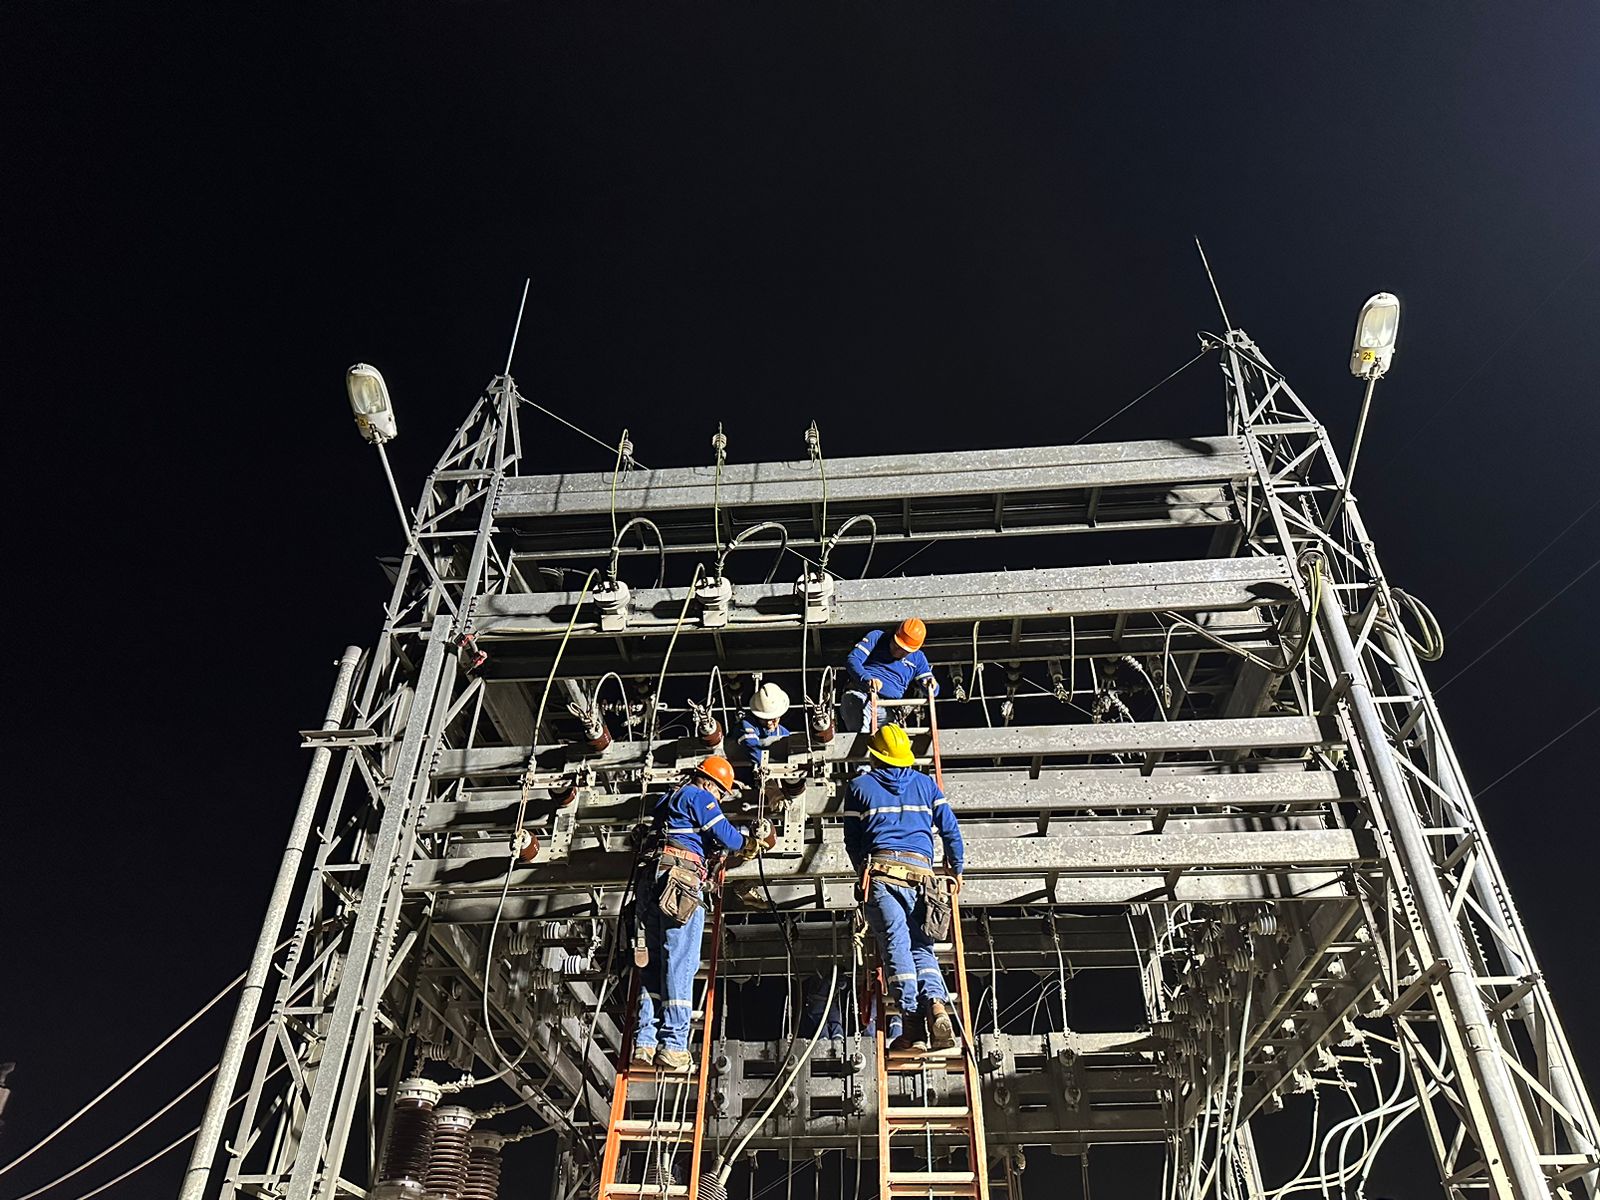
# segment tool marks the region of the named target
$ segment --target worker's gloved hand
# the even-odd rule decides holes
[[[877,678],[869,678],[867,681],[867,687],[870,692],[875,694],[879,692],[883,686],[881,680]]]
[[[939,686],[936,680],[930,679],[925,684],[926,693],[929,698],[933,698],[939,696]]]

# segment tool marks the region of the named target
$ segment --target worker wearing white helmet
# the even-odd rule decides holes
[[[752,699],[749,710],[741,722],[740,744],[758,770],[764,766],[768,749],[789,736],[790,732],[781,722],[790,705],[789,697],[781,687],[770,681],[759,686]]]

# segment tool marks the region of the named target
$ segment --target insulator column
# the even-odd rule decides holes
[[[505,1136],[491,1131],[478,1131],[470,1136],[470,1151],[466,1170],[465,1183],[461,1193],[462,1200],[498,1200],[499,1185],[502,1166],[501,1151],[507,1140]]]
[[[428,1161],[425,1182],[427,1194],[442,1200],[460,1200],[467,1180],[472,1128],[477,1118],[473,1110],[460,1106],[449,1106],[436,1110],[432,1146]]]
[[[397,1088],[391,1113],[388,1137],[374,1196],[398,1198],[417,1195],[423,1191],[433,1145],[436,1119],[435,1107],[442,1094],[441,1086],[426,1079],[415,1078],[402,1081]]]

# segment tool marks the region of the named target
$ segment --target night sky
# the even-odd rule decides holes
[[[402,435],[391,451],[409,504],[449,434],[503,361],[524,276],[533,282],[513,372],[523,393],[609,440],[625,425],[650,466],[704,463],[719,420],[735,462],[799,457],[812,418],[831,456],[1070,442],[1192,356],[1195,330],[1221,328],[1192,240],[1203,237],[1229,310],[1346,445],[1361,395],[1346,368],[1354,316],[1369,293],[1392,290],[1405,302],[1399,357],[1379,390],[1356,487],[1391,580],[1431,604],[1451,638],[1432,676],[1471,780],[1487,786],[1597,705],[1600,638],[1592,612],[1600,538],[1592,464],[1600,429],[1600,5],[1551,0],[1535,4],[739,5],[442,4],[348,8],[6,3],[0,10],[0,183],[11,642],[0,957],[0,1061],[16,1061],[0,1161],[35,1143],[246,966],[307,761],[294,730],[320,721],[338,652],[377,635],[387,588],[375,559],[401,547],[379,466],[351,424],[340,375],[356,359],[380,365],[394,394]],[[1482,796],[1486,820],[1592,1083],[1600,1049],[1586,1005],[1600,981],[1591,882],[1600,796],[1587,755],[1600,726],[1592,719]],[[216,1061],[226,1014],[195,1029],[133,1084],[0,1184],[11,1198],[94,1154]],[[1097,433],[1099,439],[1217,434],[1225,427],[1220,375],[1208,360]],[[606,452],[530,411],[525,471],[606,470]],[[70,1200],[194,1125],[204,1089],[116,1156],[48,1195]],[[185,1161],[180,1151],[111,1194],[169,1197]]]

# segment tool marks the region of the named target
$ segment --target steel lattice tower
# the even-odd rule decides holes
[[[945,785],[969,840],[963,910],[968,972],[990,990],[972,1016],[990,1152],[1014,1179],[1026,1148],[1076,1156],[1113,1141],[1164,1144],[1174,1195],[1263,1196],[1252,1138],[1292,1094],[1320,1087],[1354,1046],[1396,1079],[1378,1123],[1404,1111],[1425,1128],[1446,1196],[1594,1197],[1600,1126],[1420,665],[1412,602],[1387,583],[1325,430],[1243,331],[1210,342],[1225,380],[1226,428],[1215,436],[892,458],[811,460],[672,468],[524,475],[519,396],[509,375],[494,378],[427,480],[377,644],[342,659],[324,727],[305,734],[313,763],[183,1196],[359,1197],[376,1181],[386,1132],[405,1124],[403,1079],[483,1080],[457,1102],[479,1109],[523,1101],[559,1138],[556,1195],[587,1187],[621,1047],[620,916],[642,799],[704,753],[691,698],[730,729],[760,673],[825,703],[826,675],[862,630],[922,615],[943,687]],[[850,956],[851,873],[841,845],[840,786],[864,755],[860,737],[841,733],[826,744],[803,731],[773,757],[780,843],[762,864],[776,916],[752,864],[730,872],[721,979],[800,978]],[[794,1155],[873,1152],[872,1046],[852,1028],[823,1044],[752,1145]],[[706,1137],[725,1140],[787,1047],[722,1031]],[[1142,1000],[1112,1032],[1073,1030],[1065,998],[1078,974],[1130,971]],[[1002,545],[1007,570],[934,571],[938,553],[907,561],[904,577],[871,577],[861,558],[898,558],[934,543],[983,559]],[[1049,995],[1022,1032],[997,1009],[1019,979]],[[535,838],[520,860],[511,844],[520,822]]]

